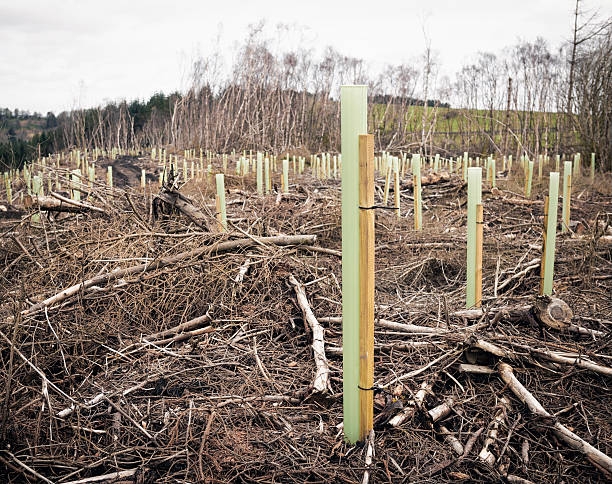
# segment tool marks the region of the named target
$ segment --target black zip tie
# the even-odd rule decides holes
[[[399,210],[399,208],[397,207],[391,207],[385,206],[379,205],[381,206],[373,205],[375,206],[366,207],[360,206],[357,208],[364,210],[382,209],[391,210]]]
[[[361,387],[358,383],[358,387],[360,390],[369,391],[373,391],[377,389],[376,385],[369,388],[367,388]]]

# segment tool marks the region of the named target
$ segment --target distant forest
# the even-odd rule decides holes
[[[67,140],[64,131],[71,131],[75,113],[63,112],[57,116],[52,111],[44,115],[17,109],[0,108],[0,165],[4,170],[8,167],[22,166],[24,162],[40,156],[46,156],[51,153],[76,146],[93,147],[91,143],[76,145]],[[142,133],[143,129],[154,117],[170,119],[173,107],[184,98],[178,91],[167,95],[160,93],[153,94],[148,101],[134,100],[130,102],[111,103],[102,108],[93,108],[78,111],[81,116],[86,139],[93,139],[100,119],[100,109],[107,114],[114,110],[118,110],[120,115],[124,109],[134,135]],[[375,104],[403,104],[413,106],[424,106],[423,100],[412,98],[396,98],[390,95],[376,95],[371,98]],[[426,104],[430,107],[438,106],[450,109],[450,104],[429,99]]]

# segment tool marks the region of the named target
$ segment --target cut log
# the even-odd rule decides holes
[[[80,213],[91,212],[96,212],[106,214],[105,210],[86,203],[84,202],[72,200],[55,193],[52,193],[53,196],[31,195],[24,196],[24,206],[29,209],[34,209],[46,211]]]
[[[495,307],[487,309],[487,314],[494,318],[500,318],[497,320],[506,320],[515,322],[528,320],[532,318],[536,321],[552,329],[563,330],[586,335],[595,336],[603,336],[604,332],[581,327],[570,323],[574,313],[562,299],[545,296],[537,297],[532,305],[521,305],[505,307]],[[451,313],[452,316],[469,320],[477,320],[483,317],[484,313],[484,309],[469,309],[467,310],[462,310]],[[505,314],[498,314],[501,312],[505,312]]]
[[[559,330],[569,328],[573,314],[573,313],[569,306],[562,300],[558,298],[554,298],[546,296],[537,297],[533,309],[535,315],[540,322],[551,328]]]
[[[302,311],[303,317],[309,326],[312,332],[312,346],[316,368],[316,374],[312,385],[314,393],[324,394],[331,389],[329,378],[330,371],[327,359],[325,354],[324,339],[324,329],[317,320],[313,313],[307,298],[303,287],[293,275],[289,275],[289,282],[294,288],[299,306]]]
[[[499,368],[499,374],[508,387],[529,409],[533,414],[549,422],[554,421],[552,430],[558,438],[571,448],[581,453],[599,469],[603,471],[608,479],[612,478],[612,458],[600,451],[558,422],[554,418],[540,403],[519,381],[514,374],[511,366],[505,363],[500,363]]]
[[[448,172],[443,172],[439,173],[430,173],[426,175],[421,175],[421,186],[431,185],[444,182],[450,181],[451,177]],[[412,177],[408,177],[408,179],[401,181],[401,189],[412,188],[414,183]]]

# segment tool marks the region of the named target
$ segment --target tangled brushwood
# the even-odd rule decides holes
[[[339,182],[306,176],[292,177],[289,194],[256,195],[254,178],[226,175],[228,233],[219,233],[215,217],[214,186],[205,179],[152,190],[96,185],[76,205],[60,193],[28,200],[29,209],[8,210],[0,222],[0,382],[0,473],[7,482],[87,483],[254,482],[601,482],[612,477],[612,353],[611,349],[612,201],[608,179],[595,186],[575,184],[570,235],[558,234],[555,267],[555,299],[538,298],[543,198],[523,199],[511,181],[497,180],[501,188],[484,191],[484,308],[465,311],[465,186],[456,175],[435,177],[423,189],[423,232],[413,231],[411,185],[401,186],[401,217],[382,209],[376,214],[375,429],[366,443],[355,446],[344,443],[342,428],[341,215]]]

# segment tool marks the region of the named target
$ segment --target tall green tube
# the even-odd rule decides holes
[[[262,153],[258,152],[257,153],[256,169],[257,185],[257,191],[259,195],[263,195],[263,164]]]
[[[284,193],[289,193],[288,177],[289,169],[289,160],[285,158],[282,162],[283,170],[283,177]]]
[[[412,168],[413,174],[413,186],[415,221],[415,230],[419,231],[422,230],[422,200],[421,177],[421,161],[420,154],[416,154],[413,160],[413,164]]]
[[[554,265],[557,221],[559,182],[559,172],[551,172],[549,186],[548,209],[545,246],[544,261],[544,266],[545,270],[543,284],[542,295],[552,295]]]
[[[220,219],[221,224],[223,233],[227,231],[226,203],[225,199],[224,174],[216,174],[216,188],[217,196],[219,201]]]
[[[367,133],[367,86],[341,86],[341,143],[342,163],[341,167],[342,185],[341,197],[342,201],[342,305],[343,327],[343,396],[344,428],[345,438],[352,443],[358,442],[360,435],[359,394],[359,338],[360,316],[359,279],[359,145],[359,135]]]
[[[533,175],[534,161],[530,160],[528,162],[527,174],[527,178],[525,188],[525,195],[526,199],[531,197],[532,183]]]
[[[467,276],[466,299],[466,308],[474,307],[476,303],[476,257],[477,253],[476,242],[476,211],[477,205],[481,203],[482,177],[482,171],[480,167],[470,167],[467,171],[468,194],[467,211]]]
[[[569,228],[570,218],[570,203],[571,195],[572,173],[572,161],[564,161],[563,184],[563,193],[562,216],[562,231],[563,233],[567,232]]]

